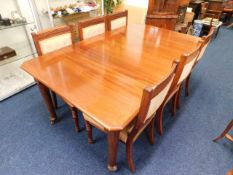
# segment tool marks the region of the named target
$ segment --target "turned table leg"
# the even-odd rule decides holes
[[[53,104],[55,109],[59,108],[58,107],[57,102],[57,97],[55,93],[56,92],[51,91],[51,95]]]
[[[218,137],[213,140],[215,142],[226,136],[227,136],[228,140],[229,138],[228,139],[229,135],[227,134],[233,126],[233,118],[230,123],[229,123],[225,129]]]
[[[39,90],[43,98],[47,108],[50,114],[50,123],[53,125],[54,124],[57,117],[55,112],[52,100],[50,95],[50,91],[49,88],[48,88],[44,85],[38,81],[36,81],[39,88]]]
[[[108,170],[111,171],[117,171],[117,166],[116,162],[117,156],[118,145],[119,139],[119,131],[113,131],[115,132],[111,131],[113,132],[108,132]]]
[[[78,116],[77,109],[74,107],[70,105],[71,113],[72,111],[72,116],[74,123],[76,132],[80,132],[79,121],[78,120]]]

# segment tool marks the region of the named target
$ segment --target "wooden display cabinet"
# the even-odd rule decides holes
[[[149,0],[148,10],[147,13],[146,20],[146,24],[168,29],[170,30],[174,30],[177,21],[178,15],[178,11],[179,7],[184,6],[188,6],[189,2],[189,0]]]

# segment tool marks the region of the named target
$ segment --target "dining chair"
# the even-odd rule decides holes
[[[119,12],[112,14],[110,14],[106,16],[108,29],[109,31],[119,28],[126,26],[127,26],[128,22],[128,11],[126,10],[124,11]]]
[[[43,55],[54,51],[73,44],[75,43],[75,37],[70,26],[69,26],[63,25],[65,26],[61,26],[53,28],[46,30],[41,31],[37,33],[32,33],[32,37],[35,45],[36,51],[37,49],[38,56],[42,56]],[[69,106],[70,107],[72,112],[72,116],[74,120],[75,126],[76,131],[80,131],[78,122],[77,113],[76,109],[74,108],[72,104],[67,101],[63,99]],[[52,99],[54,107],[57,108],[57,100],[56,95],[51,89],[50,91],[52,95]],[[51,123],[52,125],[54,121],[51,121]]]
[[[85,20],[78,22],[78,27],[79,37],[80,41],[83,40],[105,33],[107,30],[106,20],[105,16],[101,17],[97,17]]]
[[[144,88],[142,95],[141,103],[138,115],[129,125],[120,132],[119,136],[119,140],[124,143],[126,144],[126,148],[127,160],[129,167],[129,169],[133,172],[135,171],[135,167],[132,156],[132,150],[133,144],[145,128],[148,128],[148,135],[150,143],[153,144],[154,142],[154,123],[155,115],[158,109],[163,102],[170,88],[174,78],[177,68],[177,63],[174,63],[169,73],[162,81],[157,84]],[[87,114],[83,113],[83,114],[85,121],[88,134],[88,142],[92,144],[92,126],[94,126],[104,132],[106,132],[106,129],[99,123],[95,121],[89,116]]]
[[[211,27],[209,32],[207,36],[203,36],[202,39],[203,40],[200,53],[194,65],[192,70],[187,78],[186,77],[185,84],[185,95],[188,96],[189,96],[189,84],[191,75],[193,70],[196,66],[199,61],[203,58],[203,54],[204,54],[206,49],[210,42],[213,36],[214,32],[214,28],[212,27]]]
[[[163,103],[159,109],[157,113],[158,117],[156,118],[157,130],[160,135],[164,134],[163,133],[163,111],[166,104],[171,100],[172,100],[172,116],[174,116],[175,115],[177,106],[178,106],[177,103],[179,103],[179,96],[182,82],[185,80],[190,73],[193,67],[200,52],[202,41],[198,42],[197,48],[191,53],[186,53],[182,54],[179,61],[177,61],[179,64],[177,68],[177,72],[176,73],[170,89]]]
[[[227,125],[223,132],[217,137],[212,141],[216,142],[225,137],[229,140],[233,142],[233,136],[229,134],[229,132],[233,127],[233,118]]]

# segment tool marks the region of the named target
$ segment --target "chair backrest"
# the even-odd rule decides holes
[[[169,90],[174,79],[178,64],[176,63],[174,63],[171,70],[167,76],[159,83],[155,85],[146,87],[143,91],[141,103],[137,120],[132,131],[132,133],[131,138],[132,136],[134,140],[135,138],[133,137],[137,137],[140,132],[148,123],[154,117],[156,112],[161,105],[164,101],[165,97],[166,97]]]
[[[124,11],[119,12],[112,14],[110,14],[106,16],[107,20],[107,24],[108,28],[109,31],[122,27],[127,26],[128,22],[128,11],[126,10]]]
[[[46,30],[36,33],[32,33],[32,37],[38,54],[40,56],[47,53],[54,51],[59,49],[70,45],[74,43],[74,35],[72,31],[70,26],[61,26],[57,27]]]
[[[171,70],[167,76],[159,83],[155,85],[144,88],[140,107],[138,117],[134,126],[129,135],[129,140],[131,139],[135,140],[148,124],[155,116],[155,114],[163,102],[167,94],[170,89],[172,83],[176,73],[178,65],[177,63],[174,63]]]
[[[87,39],[98,35],[106,32],[107,30],[106,20],[105,16],[101,17],[97,17],[85,20],[78,22],[78,26],[79,38],[81,40]]]
[[[205,51],[207,47],[211,40],[214,33],[214,29],[215,28],[211,27],[209,32],[207,36],[203,36],[202,38],[203,42],[202,44],[200,53],[196,61],[196,62],[200,61],[201,57],[202,58]]]
[[[197,48],[191,53],[190,54],[186,54],[186,53],[182,55],[179,61],[179,65],[178,65],[176,74],[174,78],[174,80],[172,84],[171,91],[173,91],[175,89],[188,77],[192,70],[198,56],[199,56],[201,48],[202,42],[201,40],[198,44]]]

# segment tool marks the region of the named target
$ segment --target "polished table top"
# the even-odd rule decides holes
[[[144,88],[149,85],[157,83],[167,75],[171,67],[173,60],[179,59],[182,53],[186,52],[190,52],[194,50],[200,38],[150,26],[142,25],[128,25],[128,28],[123,28],[86,40],[84,40],[76,44],[45,55],[26,62],[21,67],[36,79],[51,89],[83,112],[89,115],[97,122],[104,126],[107,131],[112,131],[121,130],[135,118],[139,110],[142,93]]]

